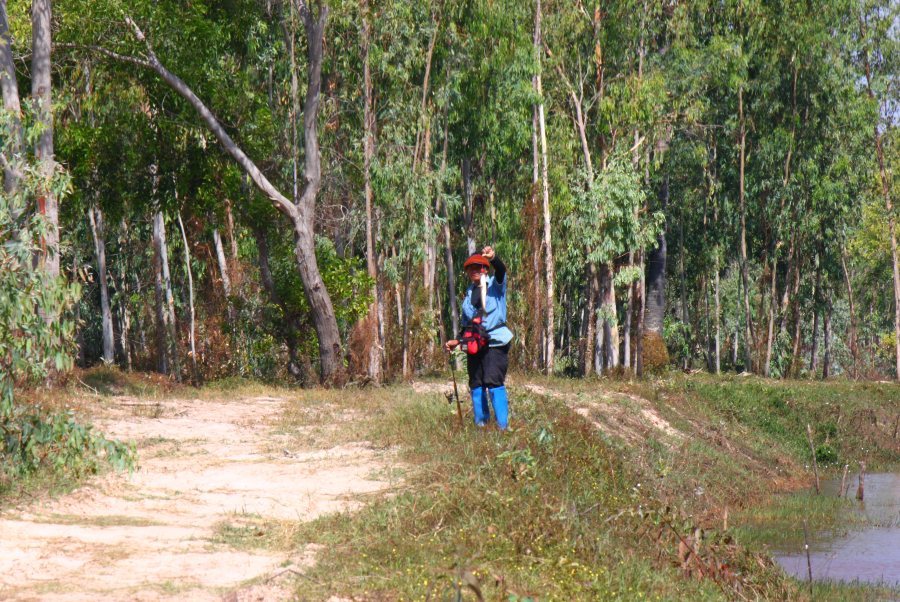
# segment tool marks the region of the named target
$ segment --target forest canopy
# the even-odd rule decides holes
[[[890,0],[775,1],[589,0],[214,0],[141,2],[129,0],[0,1],[0,62],[3,199],[0,205],[0,291],[2,387],[69,364],[117,363],[125,369],[154,370],[194,383],[230,375],[311,383],[378,382],[446,368],[441,344],[459,331],[462,263],[469,254],[491,244],[509,268],[509,324],[513,331],[512,363],[520,369],[570,375],[643,373],[667,368],[752,372],[771,377],[900,377],[900,283],[895,205],[900,142],[900,5]]]

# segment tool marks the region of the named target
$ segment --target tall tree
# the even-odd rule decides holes
[[[537,135],[540,145],[543,228],[544,264],[546,299],[546,319],[544,349],[545,370],[548,374],[553,371],[555,359],[555,332],[556,328],[555,311],[555,271],[553,254],[550,204],[548,155],[541,68],[543,51],[543,40],[541,31],[542,15],[541,0],[536,0],[534,27],[534,51],[537,65],[533,81],[536,100],[535,104]]]
[[[38,192],[38,208],[46,218],[44,266],[50,276],[58,276],[60,272],[59,241],[59,214],[58,199],[50,184],[56,169],[54,150],[54,141],[51,66],[51,0],[32,0],[32,57],[31,66],[32,98],[35,104],[35,117],[39,127],[39,133],[35,142],[34,154],[42,177],[45,183]]]
[[[219,121],[206,105],[182,79],[170,71],[158,58],[145,34],[131,18],[127,18],[136,38],[145,46],[145,59],[128,56],[100,49],[106,56],[134,64],[154,71],[193,107],[224,149],[248,175],[256,186],[291,223],[294,231],[297,268],[310,308],[319,345],[320,374],[325,383],[343,380],[343,364],[341,340],[331,299],[322,279],[316,258],[314,227],[316,199],[322,183],[321,159],[319,149],[318,124],[318,112],[320,101],[324,35],[329,8],[320,3],[316,12],[304,0],[295,0],[307,35],[307,89],[303,107],[304,137],[304,184],[298,198],[292,201],[276,188],[226,131]]]

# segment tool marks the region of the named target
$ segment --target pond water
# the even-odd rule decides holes
[[[854,474],[847,496],[857,504],[856,511],[864,514],[867,527],[836,537],[826,533],[810,533],[810,556],[813,580],[856,581],[894,586],[900,586],[900,473],[876,473],[865,475],[865,499],[861,502],[854,501],[858,480]],[[798,550],[785,550],[772,554],[786,572],[801,580],[808,580],[807,557],[802,547]],[[839,481],[827,482],[823,488],[823,495],[836,495],[840,486]]]

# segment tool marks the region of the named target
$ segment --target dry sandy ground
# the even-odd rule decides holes
[[[139,469],[132,474],[112,474],[96,479],[80,489],[55,500],[38,502],[0,514],[0,600],[205,600],[262,601],[291,599],[293,580],[315,561],[316,550],[310,547],[292,556],[260,549],[238,549],[226,544],[217,527],[269,519],[309,520],[323,514],[353,508],[362,503],[361,496],[387,490],[391,463],[390,453],[373,450],[364,442],[317,450],[298,449],[295,438],[275,433],[274,423],[289,400],[269,397],[209,401],[193,400],[140,401],[126,398],[116,399],[96,423],[109,436],[138,443]]]

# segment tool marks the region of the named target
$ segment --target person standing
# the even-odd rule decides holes
[[[474,421],[477,426],[485,426],[490,418],[490,406],[493,406],[493,414],[499,428],[504,431],[509,425],[508,397],[505,385],[505,379],[508,367],[508,355],[513,334],[507,326],[507,287],[506,268],[491,246],[486,246],[481,252],[472,255],[464,262],[464,269],[469,282],[462,305],[462,331],[458,338],[446,341],[445,350],[450,351],[462,345],[467,354],[467,371],[473,405]],[[488,268],[493,268],[494,274],[490,277]]]

